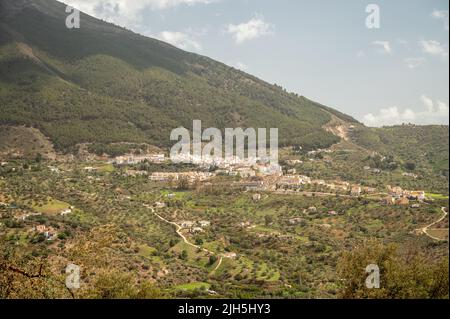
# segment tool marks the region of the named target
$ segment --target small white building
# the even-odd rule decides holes
[[[180,226],[183,228],[189,228],[193,227],[195,223],[191,221],[185,221],[181,222]]]
[[[165,208],[166,206],[166,204],[161,202],[155,202],[155,204],[154,204],[156,208]]]
[[[261,199],[261,194],[254,194],[252,197],[253,201],[260,201]]]
[[[202,227],[208,227],[212,224],[211,223],[210,221],[203,220],[205,221],[199,221],[198,224]]]
[[[64,216],[72,213],[72,209],[71,208],[68,208],[63,210],[60,212],[61,217],[62,216]]]

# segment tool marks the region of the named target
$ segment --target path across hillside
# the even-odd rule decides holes
[[[181,231],[183,228],[178,224],[174,222],[172,222],[157,214],[154,208],[147,205],[144,205],[144,207],[148,208],[161,220],[176,227],[176,232],[182,239],[184,243],[195,248],[200,250],[203,251],[209,255],[216,255],[215,253],[207,249],[189,242],[187,238],[183,235]],[[219,256],[218,264],[216,266],[213,270],[214,271],[218,269],[222,263],[223,259],[223,256]]]
[[[435,237],[429,234],[428,231],[430,228],[442,221],[446,218],[448,214],[445,207],[442,207],[441,209],[444,214],[441,218],[429,225],[420,229],[417,229],[417,231],[420,231],[432,239],[440,241],[446,240],[444,239]]]

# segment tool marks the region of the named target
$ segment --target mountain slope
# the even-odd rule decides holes
[[[444,125],[431,125],[427,126],[407,125],[378,128],[358,128],[352,132],[352,138],[355,143],[370,150],[376,151],[386,156],[392,156],[398,159],[404,163],[411,163],[417,169],[430,171],[446,177],[448,181],[449,173],[449,127]]]
[[[357,124],[355,120],[343,114],[299,96],[285,92],[282,88],[264,82],[252,76],[205,57],[183,51],[163,42],[138,35],[127,30],[82,14],[80,29],[69,30],[65,26],[65,5],[53,0],[3,0],[0,5],[0,124],[23,124],[37,127],[52,140],[58,150],[70,150],[74,145],[85,142],[106,144],[117,142],[147,143],[162,146],[170,145],[169,136],[172,129],[181,125],[190,128],[194,119],[202,119],[204,127],[279,127],[281,145],[301,145],[307,149],[328,146],[339,141],[338,137],[322,128],[335,116],[344,121]]]

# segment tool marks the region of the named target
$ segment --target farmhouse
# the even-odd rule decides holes
[[[72,209],[71,208],[68,208],[63,210],[60,212],[61,217],[62,216],[64,216],[72,213]]]
[[[239,187],[243,188],[248,191],[255,191],[264,190],[264,182],[260,181],[256,181],[252,182],[242,182],[237,184]]]
[[[301,177],[296,175],[287,175],[282,177],[278,180],[277,185],[280,188],[293,188],[298,187],[301,185],[302,181]]]
[[[235,259],[237,258],[237,254],[233,252],[227,252],[229,253],[224,253],[223,256],[224,258]]]
[[[45,238],[49,241],[53,240],[56,236],[57,234],[54,228],[52,227],[48,227],[44,225],[39,225],[35,227],[35,229],[38,233],[43,234]]]
[[[381,201],[386,205],[395,205],[396,201],[395,197],[389,196],[385,198]]]
[[[155,163],[157,164],[162,163],[166,160],[164,154],[152,154],[136,155],[128,154],[130,155],[119,156],[111,160],[110,163],[120,165],[133,165],[145,162]]]
[[[180,226],[183,228],[189,228],[193,227],[195,223],[191,221],[185,221],[181,222]]]
[[[125,174],[126,176],[135,177],[140,176],[144,176],[148,175],[148,172],[147,171],[135,170],[126,170]]]
[[[162,208],[166,207],[166,204],[161,202],[155,202],[154,206],[157,208]]]
[[[402,198],[397,199],[395,202],[396,205],[403,206],[408,206],[410,202],[408,198],[404,197],[400,197]]]
[[[404,192],[402,188],[400,187],[395,187],[387,186],[389,194],[395,197],[399,197],[403,196]]]
[[[362,188],[359,186],[353,186],[351,190],[351,195],[354,196],[360,196],[362,192]]]
[[[190,229],[190,233],[194,234],[196,233],[200,233],[204,232],[203,228],[199,227],[194,227]]]
[[[245,178],[254,177],[256,176],[256,172],[252,169],[248,168],[240,168],[236,170],[238,171],[237,172],[241,178]]]
[[[212,222],[208,221],[203,220],[205,221],[199,221],[198,224],[202,227],[208,227],[212,224],[210,223]]]
[[[426,195],[424,191],[411,191],[410,194],[410,198],[413,199],[422,201],[426,199]]]
[[[254,194],[252,197],[253,201],[257,201],[261,200],[261,194]]]

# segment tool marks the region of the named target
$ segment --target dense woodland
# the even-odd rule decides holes
[[[254,77],[208,58],[185,52],[162,42],[144,37],[83,15],[85,27],[76,31],[63,28],[65,13],[53,8],[62,8],[60,4],[50,7],[49,2],[35,1],[37,8],[14,11],[12,1],[6,1],[4,11],[12,12],[1,26],[0,51],[0,123],[32,125],[38,127],[53,140],[58,149],[63,150],[82,142],[110,143],[115,142],[145,142],[162,146],[169,145],[170,130],[180,126],[191,128],[193,119],[201,119],[205,127],[252,127],[279,128],[281,145],[300,145],[309,149],[329,146],[340,139],[321,128],[331,119],[331,114],[353,122],[352,118],[300,96],[288,93],[277,85],[270,85]]]

